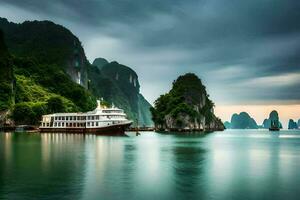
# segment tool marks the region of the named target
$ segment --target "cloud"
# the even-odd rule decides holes
[[[49,19],[68,27],[82,40],[88,57],[91,61],[96,57],[104,57],[110,60],[116,60],[129,66],[138,72],[143,92],[147,98],[152,102],[162,93],[166,92],[170,87],[172,81],[180,74],[187,72],[194,72],[202,78],[216,104],[239,104],[279,102],[284,103],[300,103],[300,83],[294,79],[290,81],[291,76],[297,76],[300,72],[300,25],[298,21],[300,17],[300,2],[296,0],[250,0],[246,1],[234,0],[229,1],[221,0],[174,0],[154,1],[141,0],[137,1],[127,0],[87,0],[54,0],[50,1],[28,0],[1,0],[0,9],[5,10],[4,15],[12,20],[31,19],[35,16],[39,19]]]

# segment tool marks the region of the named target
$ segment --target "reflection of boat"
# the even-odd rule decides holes
[[[277,120],[271,120],[271,125],[269,129],[269,131],[279,131],[280,130],[279,125],[279,121]]]
[[[115,107],[108,108],[101,106],[100,101],[98,101],[98,107],[93,111],[85,113],[58,113],[46,115],[45,114],[42,118],[41,126],[39,128],[41,132],[64,132],[87,133],[103,134],[114,135],[120,135],[124,134],[125,130],[133,123],[127,119],[126,120],[126,115],[123,110]]]

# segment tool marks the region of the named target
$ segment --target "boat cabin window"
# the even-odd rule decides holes
[[[62,117],[62,120],[65,120],[65,117]]]
[[[96,120],[99,120],[99,115],[97,115],[96,118]]]
[[[64,127],[64,122],[62,122],[62,127]]]
[[[87,126],[90,126],[90,122],[89,123],[88,121]]]
[[[98,127],[98,122],[96,122],[96,126]]]

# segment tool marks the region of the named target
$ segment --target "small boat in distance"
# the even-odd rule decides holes
[[[269,129],[269,131],[280,131],[279,122],[278,120],[271,120],[271,125]]]
[[[75,133],[92,133],[102,135],[124,135],[125,131],[132,123],[132,121],[128,120],[123,110],[113,106],[109,108],[102,106],[100,101],[97,101],[97,107],[95,110],[85,113],[56,113],[42,116],[41,124],[39,128],[40,132],[56,132],[60,133],[64,132]]]

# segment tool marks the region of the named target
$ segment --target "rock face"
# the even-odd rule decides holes
[[[156,129],[160,130],[181,131],[219,130],[224,130],[224,126],[220,119],[215,116],[213,112],[214,103],[209,99],[207,94],[206,89],[199,78],[195,74],[189,73],[179,77],[177,80],[173,82],[173,86],[169,93],[160,96],[155,102],[155,107],[150,110],[152,114]]]
[[[298,129],[299,127],[297,123],[298,122],[296,122],[292,119],[290,119],[288,125],[288,129]]]
[[[279,116],[277,111],[273,110],[269,115],[269,118],[264,120],[263,123],[263,128],[267,128],[266,129],[273,127],[271,126],[275,127],[282,128],[282,125],[279,119]]]
[[[97,66],[100,71],[104,65],[108,64],[108,61],[106,59],[102,58],[96,58],[93,62],[92,64],[95,66]]]
[[[115,61],[114,62],[108,63],[101,67],[92,71],[91,75],[89,72],[89,77],[91,77],[92,85],[94,93],[98,95],[103,97],[106,101],[124,109],[130,119],[135,120],[133,121],[141,126],[153,126],[153,122],[151,119],[150,107],[151,107],[150,103],[146,100],[140,92],[140,85],[138,80],[138,76],[135,71],[130,68]],[[99,59],[97,59],[92,63],[98,63]],[[99,80],[100,75],[103,79]]]
[[[230,126],[231,129],[258,129],[258,126],[255,120],[252,118],[250,116],[247,112],[241,112],[240,114],[236,114],[236,113],[232,115]]]

